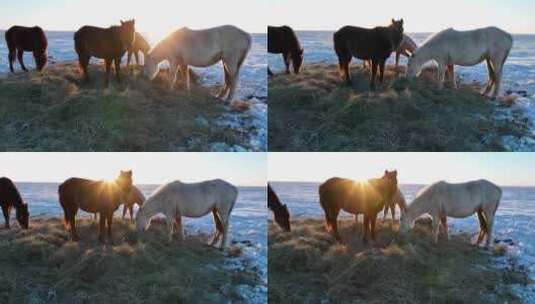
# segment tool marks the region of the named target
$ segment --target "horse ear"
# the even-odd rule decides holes
[[[393,18],[391,18],[391,23],[394,24],[395,23],[395,19]]]

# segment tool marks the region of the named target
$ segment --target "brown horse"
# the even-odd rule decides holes
[[[353,180],[335,177],[328,180],[319,186],[319,191],[320,203],[325,213],[326,223],[327,230],[333,233],[334,236],[338,241],[340,238],[337,227],[337,219],[340,209],[356,215],[360,213],[364,214],[363,230],[364,230],[363,240],[367,242],[369,233],[373,241],[375,238],[375,226],[377,215],[383,208],[386,202],[391,200],[397,189],[397,171],[385,171],[384,175],[380,178],[370,179],[364,182],[357,182]]]
[[[387,220],[386,219],[389,209],[392,217],[392,221],[396,220],[395,219],[395,209],[396,205],[398,205],[400,209],[400,216],[402,216],[405,212],[407,208],[407,205],[406,200],[403,194],[400,190],[399,187],[391,200],[385,202],[385,204],[383,216],[383,220]]]
[[[5,31],[5,38],[9,52],[8,59],[11,72],[14,73],[13,64],[16,56],[23,70],[27,71],[23,61],[23,55],[24,51],[32,52],[36,63],[36,67],[38,71],[42,71],[47,63],[47,52],[48,42],[44,32],[39,26],[32,27],[14,26]]]
[[[268,206],[274,214],[275,220],[277,223],[283,230],[288,232],[291,231],[290,222],[289,220],[290,216],[287,206],[282,204],[277,195],[268,183]]]
[[[303,62],[303,53],[304,51],[293,29],[288,26],[282,26],[278,27],[272,26],[268,26],[268,53],[282,54],[286,69],[286,73],[290,74],[290,60],[292,63],[295,74],[298,74]],[[272,75],[272,74],[268,67],[268,74]]]
[[[135,40],[135,20],[121,22],[121,26],[112,26],[108,28],[102,28],[90,26],[84,26],[77,31],[74,35],[75,49],[78,55],[80,66],[83,72],[86,81],[89,81],[88,66],[91,57],[97,57],[105,60],[106,72],[106,77],[105,81],[108,86],[111,68],[111,64],[114,63],[117,80],[120,83],[120,62],[127,49],[131,47]]]
[[[76,215],[79,208],[90,213],[100,213],[100,220],[99,241],[104,242],[104,231],[107,221],[107,235],[111,239],[111,234],[113,215],[114,211],[118,209],[119,205],[126,200],[126,196],[130,192],[132,185],[132,171],[121,171],[118,177],[113,182],[97,181],[79,178],[69,178],[59,186],[58,190],[60,203],[64,211],[65,223],[66,228],[70,230],[73,240],[78,241],[79,237],[76,228]]]
[[[122,214],[123,220],[125,217],[128,210],[130,214],[131,221],[133,221],[133,208],[135,204],[142,206],[145,200],[145,196],[142,193],[137,187],[133,186],[132,186],[131,190],[127,196],[123,207],[123,216]]]
[[[150,46],[148,43],[140,33],[136,32],[135,35],[135,40],[131,47],[129,49],[128,47],[127,62],[127,67],[129,67],[132,56],[133,55],[135,56],[135,60],[137,65],[139,66],[140,65],[139,56],[139,52],[140,52],[144,53],[143,54],[145,58],[150,50]]]
[[[12,210],[13,206],[16,210],[16,218],[20,225],[24,229],[28,229],[29,223],[29,214],[28,207],[26,203],[24,203],[18,190],[14,184],[10,179],[5,177],[0,177],[0,205],[2,209],[5,221],[5,228],[10,229],[10,222],[9,224],[11,208]]]
[[[378,65],[380,69],[379,82],[383,82],[384,69],[386,60],[390,57],[391,53],[397,50],[402,40],[403,34],[403,19],[396,21],[392,18],[392,23],[387,27],[377,27],[369,29],[351,26],[344,26],[333,34],[334,48],[339,60],[339,67],[341,75],[349,86],[351,82],[349,71],[349,65],[353,56],[362,60],[372,60],[372,71],[370,87],[373,91],[375,88],[375,81]]]

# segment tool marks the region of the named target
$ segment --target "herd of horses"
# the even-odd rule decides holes
[[[144,54],[144,67],[143,74],[153,80],[157,74],[161,61],[168,60],[170,68],[170,89],[173,90],[179,70],[186,81],[186,87],[190,91],[189,67],[208,67],[222,61],[224,74],[224,85],[216,97],[232,102],[239,79],[240,70],[251,48],[252,40],[251,35],[234,26],[228,25],[202,30],[179,29],[170,34],[151,49],[149,44],[140,33],[136,32],[135,20],[121,21],[119,25],[104,28],[92,26],[84,26],[74,33],[74,48],[78,56],[80,67],[85,81],[90,81],[88,66],[92,57],[104,60],[106,73],[105,82],[108,87],[112,64],[114,65],[117,82],[121,82],[120,66],[123,56],[128,52],[127,63],[127,68],[134,54],[137,64],[140,65],[139,52]],[[27,71],[23,61],[23,55],[25,51],[33,53],[37,70],[42,72],[45,67],[48,59],[47,52],[48,42],[44,31],[38,26],[32,27],[14,26],[6,31],[5,37],[9,51],[9,62],[10,70],[14,73],[13,64],[16,56],[23,70]]]
[[[455,184],[439,181],[428,186],[419,191],[411,203],[407,204],[403,195],[398,186],[397,177],[397,171],[385,171],[382,177],[359,181],[336,177],[327,180],[319,186],[319,201],[325,215],[325,228],[337,241],[341,241],[337,220],[341,210],[354,215],[358,226],[358,215],[363,213],[363,241],[367,243],[370,239],[375,242],[375,230],[377,215],[383,209],[385,220],[389,209],[392,213],[392,220],[395,219],[395,205],[400,207],[400,234],[405,235],[412,227],[416,219],[425,214],[432,216],[432,235],[433,243],[437,243],[440,230],[449,240],[447,221],[447,217],[464,218],[476,214],[480,225],[479,234],[475,245],[479,245],[484,239],[486,249],[492,241],[492,233],[495,214],[502,196],[502,190],[496,185],[484,179]],[[290,218],[288,208],[282,204],[273,189],[268,185],[268,205],[273,212],[275,221],[283,230],[290,231]]]
[[[432,35],[418,47],[412,39],[404,33],[403,19],[397,20],[392,19],[390,25],[371,28],[366,28],[351,26],[344,26],[333,34],[333,47],[338,59],[338,65],[340,74],[346,84],[351,85],[349,65],[353,57],[370,63],[371,68],[370,87],[374,91],[377,74],[379,68],[379,82],[383,82],[385,63],[392,53],[396,52],[396,68],[401,54],[408,56],[407,78],[414,78],[419,74],[426,63],[433,61],[437,64],[439,89],[443,88],[446,72],[451,80],[453,88],[457,88],[454,66],[473,66],[485,61],[487,66],[488,80],[481,92],[483,96],[495,99],[499,92],[503,71],[503,67],[513,45],[513,39],[510,34],[496,27],[488,27],[465,31],[459,31],[449,28]],[[286,73],[290,73],[290,61],[297,75],[303,64],[303,55],[304,51],[295,32],[289,26],[268,26],[268,53],[282,54],[286,69]],[[268,66],[268,74],[273,75],[271,71]]]
[[[123,220],[128,209],[132,220],[133,205],[138,203],[139,209],[135,217],[135,226],[137,231],[143,231],[148,229],[152,218],[159,214],[164,214],[169,232],[169,241],[173,239],[176,231],[181,239],[185,238],[181,218],[186,217],[197,218],[212,213],[215,226],[215,232],[210,245],[217,246],[222,249],[228,246],[229,241],[228,236],[230,217],[238,196],[238,188],[223,180],[218,179],[195,183],[186,183],[175,181],[162,185],[150,196],[146,200],[140,190],[133,185],[132,171],[121,171],[116,179],[112,181],[99,181],[73,177],[66,180],[58,186],[59,202],[64,212],[64,224],[73,241],[81,240],[76,228],[76,216],[79,210],[100,215],[99,240],[104,243],[106,237],[112,240],[112,228],[114,212],[123,204]],[[20,193],[14,183],[9,178],[4,177],[0,179],[0,205],[2,209],[5,221],[5,227],[10,229],[10,215],[13,208],[16,212],[16,218],[21,228],[28,229],[30,216],[28,206],[23,200]]]

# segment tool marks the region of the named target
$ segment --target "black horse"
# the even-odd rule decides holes
[[[288,26],[282,26],[278,27],[272,26],[268,26],[268,53],[282,54],[286,69],[286,73],[290,73],[290,60],[292,63],[295,74],[298,74],[303,62],[303,53],[304,51],[293,29]],[[268,74],[273,76],[273,74],[268,67]]]
[[[9,52],[8,57],[10,70],[13,74],[14,72],[13,64],[16,56],[23,70],[27,71],[23,61],[23,55],[24,51],[32,52],[36,63],[37,70],[42,72],[47,62],[47,52],[48,42],[44,32],[39,26],[32,27],[14,26],[5,31],[5,38]]]
[[[23,229],[28,229],[29,223],[29,214],[28,207],[26,203],[24,203],[18,190],[14,184],[10,179],[5,177],[0,177],[0,205],[2,209],[5,221],[5,228],[10,229],[10,217],[11,209],[14,208],[16,209],[16,217],[18,222]]]
[[[403,34],[403,19],[397,21],[393,19],[388,27],[377,27],[369,29],[351,26],[344,26],[333,34],[334,48],[339,60],[339,68],[342,76],[348,85],[352,85],[349,72],[349,65],[353,56],[362,60],[372,60],[371,90],[375,90],[375,81],[378,65],[380,69],[379,80],[382,84],[385,64],[391,53],[397,50],[402,40]]]
[[[291,230],[290,225],[290,220],[289,222],[290,215],[287,206],[282,204],[278,197],[269,184],[268,185],[268,206],[274,214],[275,220],[280,227],[285,231],[289,232]]]

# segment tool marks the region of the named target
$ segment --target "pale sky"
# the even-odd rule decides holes
[[[136,30],[154,37],[161,37],[183,26],[187,26],[193,29],[207,28],[220,25],[233,24],[251,33],[266,32],[266,13],[269,0],[227,0],[223,1],[205,0],[93,0],[17,0],[13,1],[1,0],[0,5],[0,29],[6,29],[13,25],[39,25],[46,30],[76,30],[84,25],[92,25],[105,27],[119,23],[120,19],[136,18]]]
[[[0,176],[5,176],[17,182],[61,182],[70,177],[113,180],[118,175],[120,170],[133,170],[133,178],[134,184],[160,184],[178,179],[185,182],[194,182],[211,179],[220,178],[240,186],[264,186],[266,182],[266,153],[0,153]]]
[[[362,180],[381,176],[386,169],[391,170],[398,169],[398,183],[405,183],[428,184],[441,180],[452,182],[461,182],[483,178],[503,186],[535,186],[535,153],[269,153],[268,158],[268,181],[312,181],[321,182],[335,176]]]
[[[404,27],[406,32],[435,32],[451,27],[461,30],[494,25],[512,33],[535,33],[535,0],[448,0],[444,1],[432,0],[405,0],[401,1],[387,0],[374,0],[370,1],[358,0],[337,0],[321,1],[299,0],[269,0],[270,14],[269,25],[279,25],[286,24],[301,30],[335,30],[344,25],[354,25],[368,27],[388,24],[391,18],[404,18]]]

